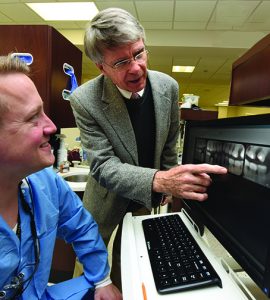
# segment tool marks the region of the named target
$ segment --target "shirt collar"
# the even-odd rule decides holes
[[[129,99],[131,98],[132,92],[128,91],[122,89],[117,86],[116,86],[117,88],[124,98]],[[143,92],[144,94],[144,89],[143,89],[138,92],[137,92],[142,98]]]

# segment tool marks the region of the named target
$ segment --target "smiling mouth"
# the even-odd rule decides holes
[[[45,148],[49,146],[50,146],[49,142],[44,142],[46,143],[41,144],[40,148],[41,146],[41,148]]]

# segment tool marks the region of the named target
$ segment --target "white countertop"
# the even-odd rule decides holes
[[[231,272],[227,273],[222,264],[220,258],[216,257],[204,240],[196,231],[182,211],[178,213],[208,259],[222,280],[223,289],[217,286],[210,286],[206,288],[195,289],[174,293],[163,295],[158,294],[156,289],[148,255],[142,225],[142,220],[144,219],[161,216],[160,215],[132,216],[131,213],[127,213],[123,221],[122,238],[121,250],[122,290],[124,300],[172,300],[176,299],[189,300],[206,300],[242,300],[255,299],[251,297],[249,299],[235,281]]]
[[[58,172],[58,175],[64,178],[67,176],[69,176],[79,174],[89,174],[89,167],[70,167],[70,169],[68,172],[62,173]],[[73,191],[77,192],[78,191],[85,191],[86,182],[76,182],[66,181],[69,185]]]

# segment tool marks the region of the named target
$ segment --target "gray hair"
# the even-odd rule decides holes
[[[109,8],[99,12],[92,20],[87,26],[85,33],[84,40],[84,46],[86,55],[95,63],[101,63],[103,60],[103,49],[113,48],[125,44],[135,42],[140,39],[145,40],[145,33],[144,29],[137,19],[128,12],[122,9],[118,8]]]
[[[29,76],[30,72],[30,69],[27,64],[23,62],[23,61],[16,57],[12,57],[11,53],[6,56],[0,56],[0,77],[13,73],[22,73],[28,76]],[[6,102],[4,96],[0,94],[0,116],[1,116],[2,116],[4,112],[7,112],[10,108],[9,104]],[[1,124],[1,117],[0,117],[0,126]],[[16,84],[15,82],[14,85]]]

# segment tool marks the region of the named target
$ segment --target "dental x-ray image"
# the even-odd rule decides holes
[[[196,139],[196,144],[194,152],[194,158],[196,163],[202,163],[217,164],[226,167],[230,173],[238,176],[242,176],[247,179],[269,188],[270,186],[270,147],[263,146],[242,144],[226,141],[209,140],[200,138]]]
[[[228,142],[224,142],[213,140],[208,140],[207,145],[205,162],[211,164],[216,164],[221,165],[227,168],[230,173],[237,175],[241,175],[243,170],[245,150],[244,145],[238,143]]]
[[[211,164],[217,164],[221,165],[222,163],[223,156],[222,149],[222,142],[213,140],[209,140],[207,143],[206,155],[206,159],[205,162]]]
[[[270,148],[268,147],[258,146],[254,145],[250,145],[247,147],[244,165],[244,172],[243,176],[248,179],[252,181],[267,187],[270,187]]]
[[[243,144],[228,142],[230,143],[224,143],[223,146],[223,163],[222,165],[226,167],[230,173],[237,175],[241,175],[243,171],[244,161],[245,152],[245,148]]]
[[[207,140],[205,139],[197,139],[196,142],[194,157],[196,163],[200,163],[205,162],[205,158],[206,150]]]

